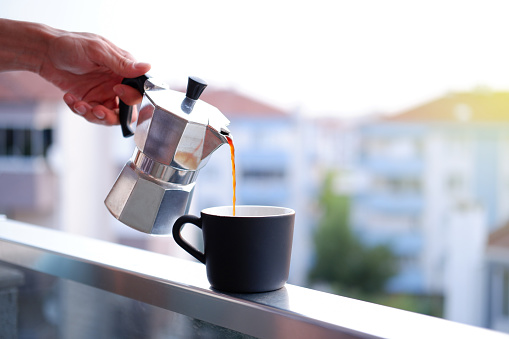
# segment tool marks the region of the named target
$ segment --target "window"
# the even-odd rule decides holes
[[[16,128],[0,128],[0,156],[5,157],[27,157],[46,156],[49,148],[53,140],[53,129],[42,129]]]
[[[385,138],[377,137],[368,138],[362,142],[362,151],[364,156],[373,157],[383,157],[397,160],[398,159],[409,159],[420,158],[423,153],[423,144],[421,140],[416,137],[383,137]]]
[[[285,174],[283,170],[271,169],[249,169],[243,171],[243,177],[247,180],[280,180],[284,179]]]
[[[505,317],[509,317],[509,270],[505,269],[503,272],[502,285],[503,283],[503,290],[502,309],[502,313]]]
[[[376,177],[374,180],[374,188],[379,191],[388,193],[397,194],[420,194],[422,189],[421,186],[421,181],[419,178],[407,177],[391,178],[393,177]]]

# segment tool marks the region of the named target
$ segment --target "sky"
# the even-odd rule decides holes
[[[86,31],[100,34],[132,54],[138,59],[153,64],[151,75],[164,79],[172,86],[183,86],[191,74],[206,79],[211,87],[231,89],[284,109],[315,115],[332,115],[346,117],[375,113],[398,113],[451,92],[486,87],[496,90],[509,90],[509,0],[440,0],[417,1],[405,0],[308,1],[264,0],[252,1],[214,0],[175,1],[91,0],[86,2],[55,0],[1,0],[0,17],[39,22],[70,31]]]

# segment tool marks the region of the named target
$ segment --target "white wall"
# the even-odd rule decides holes
[[[444,318],[451,320],[477,326],[483,326],[486,302],[484,297],[486,270],[484,263],[485,251],[488,229],[484,213],[481,207],[470,201],[466,200],[460,202],[449,214],[446,236],[446,260],[444,270],[444,294],[445,298],[444,309]]]
[[[59,113],[56,127],[55,146],[53,150],[54,163],[59,176],[59,201],[56,213],[58,213],[60,229],[70,232],[107,240],[114,240],[114,233],[109,224],[110,215],[104,205],[104,200],[116,176],[112,154],[109,131],[108,127],[90,124],[83,119],[70,112],[67,106],[63,105]]]

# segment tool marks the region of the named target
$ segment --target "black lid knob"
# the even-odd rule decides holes
[[[207,86],[207,82],[197,77],[191,76],[188,80],[188,84],[186,94],[187,97],[194,100],[198,100],[198,99],[204,90]]]

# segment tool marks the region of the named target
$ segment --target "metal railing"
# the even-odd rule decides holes
[[[288,284],[278,291],[256,294],[228,294],[211,289],[207,281],[204,265],[125,246],[30,225],[4,219],[0,221],[0,261],[14,267],[26,269],[84,285],[153,306],[249,336],[264,338],[490,338],[509,338],[505,334],[405,311],[329,294]]]

